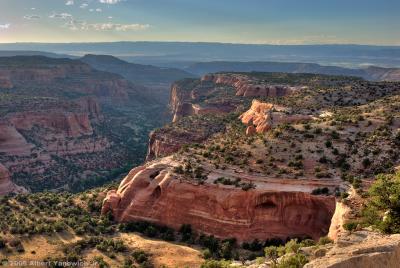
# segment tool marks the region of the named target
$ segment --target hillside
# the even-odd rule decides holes
[[[119,225],[113,222],[110,216],[100,216],[100,210],[105,188],[98,189],[79,194],[57,193],[41,193],[21,195],[14,197],[0,197],[0,212],[4,217],[0,223],[0,257],[2,266],[12,266],[16,261],[20,261],[20,265],[31,266],[33,262],[38,262],[32,266],[47,267],[55,267],[60,266],[59,262],[86,262],[86,266],[103,267],[141,267],[146,268],[167,266],[172,267],[199,267],[203,261],[198,249],[189,247],[186,243],[172,242],[179,239],[180,235],[167,228],[169,236],[168,242],[156,239],[147,238],[140,234],[127,231],[123,225]],[[143,223],[141,232],[151,233],[146,230],[151,226]],[[69,264],[75,267],[80,265]]]
[[[97,185],[116,178],[120,174],[126,171],[127,167],[141,163],[145,154],[147,136],[150,130],[162,124],[165,106],[156,101],[151,92],[144,87],[135,85],[118,75],[97,70],[77,60],[48,58],[39,56],[0,57],[0,162],[10,171],[13,182],[31,191],[61,188],[74,191]]]

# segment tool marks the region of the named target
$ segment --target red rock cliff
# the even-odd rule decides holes
[[[231,86],[235,88],[237,96],[252,97],[278,97],[288,95],[300,89],[300,87],[293,87],[285,85],[273,85],[267,82],[254,79],[247,75],[235,74],[226,73],[228,74],[213,74],[205,75],[202,79],[202,81],[207,81],[212,82],[216,84],[221,84]]]
[[[177,229],[183,224],[191,224],[196,231],[217,236],[221,238],[235,237],[240,241],[248,241],[256,238],[262,240],[275,237],[285,238],[295,236],[310,236],[316,239],[326,234],[329,228],[331,219],[335,209],[335,197],[315,196],[307,192],[285,191],[270,191],[259,189],[244,191],[239,188],[219,186],[211,183],[197,185],[187,181],[177,179],[171,171],[168,158],[158,161],[133,169],[121,183],[117,191],[110,191],[104,202],[102,212],[106,213],[111,210],[117,221],[122,222],[143,220],[166,225]]]
[[[21,187],[15,185],[11,180],[10,175],[7,169],[1,164],[0,165],[0,196],[3,195],[10,193],[21,193],[27,191]]]

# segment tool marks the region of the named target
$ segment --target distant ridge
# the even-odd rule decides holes
[[[98,43],[24,43],[0,44],[0,50],[13,50],[42,51],[79,56],[83,56],[86,54],[103,54],[116,56],[136,63],[140,63],[171,67],[171,62],[189,62],[228,61],[262,61],[307,62],[318,63],[324,65],[330,65],[348,67],[358,67],[368,65],[374,65],[384,67],[400,67],[400,46],[394,46],[348,45],[278,45],[256,44],[205,43],[197,42],[100,42]]]
[[[238,62],[216,61],[214,62],[210,62],[196,63],[191,65],[184,70],[199,75],[203,75],[208,73],[223,72],[273,72],[296,73],[310,73],[332,75],[354,76],[361,77],[367,80],[380,81],[400,81],[400,68],[385,68],[373,66],[365,68],[360,68],[356,69],[333,66],[324,66],[313,63],[301,63],[279,62]]]
[[[97,55],[89,54],[79,59],[97,69],[102,71],[106,71],[116,73],[121,75],[125,78],[133,82],[145,85],[164,84],[169,84],[173,82],[184,78],[188,78],[195,77],[194,75],[185,71],[179,69],[173,68],[166,68],[158,67],[150,65],[146,65],[130,63],[122,60],[116,57],[108,55]]]
[[[13,50],[0,50],[0,57],[4,57],[23,56],[43,56],[51,58],[70,58],[72,59],[77,57],[75,57],[70,55],[53,53],[49,52],[37,51],[33,51]]]

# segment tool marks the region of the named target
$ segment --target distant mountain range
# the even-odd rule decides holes
[[[117,56],[120,58],[137,63],[172,67],[171,66],[176,62],[180,63],[185,62],[189,64],[196,62],[221,61],[252,61],[305,62],[318,63],[322,65],[330,65],[348,67],[358,67],[368,65],[374,65],[384,67],[400,67],[400,46],[394,46],[342,45],[266,45],[244,44],[209,43],[173,42],[111,42],[107,43],[59,43],[55,44],[43,43],[24,43],[0,44],[0,50],[22,50],[45,51],[56,53],[67,54],[77,56],[83,56],[87,54],[101,54]]]
[[[273,62],[206,62],[202,63],[196,63],[184,69],[192,74],[203,75],[208,73],[223,72],[251,72],[255,71],[260,72],[271,72],[294,73],[310,73],[332,75],[354,76],[361,77],[367,80],[380,81],[400,81],[400,69],[396,68],[385,68],[372,66],[365,68],[356,69],[333,66],[324,66],[312,63],[295,63]]]
[[[159,101],[164,102],[168,99],[169,90],[166,90],[173,82],[181,79],[198,77],[208,73],[223,72],[271,72],[294,73],[310,73],[332,75],[338,75],[362,77],[367,80],[378,81],[400,81],[400,68],[388,68],[373,66],[368,66],[361,68],[349,68],[337,66],[330,66],[313,63],[291,62],[251,61],[244,62],[238,61],[222,61],[200,62],[188,63],[190,62],[172,62],[168,64],[177,67],[162,67],[153,65],[132,63],[110,55],[100,55],[88,54],[80,58],[64,54],[59,54],[47,52],[31,51],[0,51],[0,57],[8,56],[35,55],[45,56],[53,58],[76,58],[98,70],[115,73],[120,75],[137,85],[144,85],[153,90],[157,90],[154,95],[159,96]]]

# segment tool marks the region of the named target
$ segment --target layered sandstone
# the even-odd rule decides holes
[[[155,158],[163,157],[176,152],[185,144],[191,142],[191,139],[178,139],[174,134],[174,137],[168,134],[164,133],[158,133],[154,131],[149,134],[149,142],[147,154],[146,161],[152,160]]]
[[[1,164],[0,165],[0,196],[3,195],[10,193],[22,193],[27,191],[25,189],[14,184],[11,180],[10,174],[6,168]]]
[[[25,138],[18,132],[14,125],[9,122],[5,120],[0,120],[0,153],[11,155],[26,155],[24,156],[30,155],[30,151],[33,146],[27,142]]]
[[[294,87],[287,85],[277,85],[269,83],[265,81],[261,81],[257,79],[252,78],[248,75],[224,73],[218,73],[216,74],[212,74],[206,75],[202,77],[202,81],[207,81],[219,84],[231,86],[235,88],[237,96],[252,97],[279,97],[289,95],[301,89],[301,87]]]
[[[248,241],[256,238],[263,240],[267,238],[277,237],[284,238],[296,236],[310,236],[317,239],[328,232],[330,221],[335,209],[335,197],[315,196],[309,193],[291,189],[296,189],[296,187],[277,187],[273,190],[261,187],[246,191],[239,188],[223,186],[208,182],[200,184],[180,179],[173,173],[172,169],[174,164],[169,157],[133,169],[121,183],[117,191],[110,191],[104,202],[102,212],[106,213],[110,210],[117,221],[122,222],[143,220],[166,225],[177,229],[183,224],[191,224],[196,231],[217,236],[222,238],[235,237],[240,241]]]
[[[128,93],[137,91],[132,84],[118,75],[97,71],[86,64],[81,62],[67,59],[54,59],[38,56],[20,57],[3,58],[0,62],[0,88],[8,89],[13,88],[30,86],[31,87],[41,87],[57,85],[62,88],[68,88],[69,93],[75,92],[80,94],[93,95],[103,102],[108,103],[112,101],[124,102],[128,100]]]
[[[219,114],[228,113],[235,110],[238,105],[228,100],[221,99],[216,102],[201,102],[201,99],[207,97],[207,95],[211,94],[216,91],[213,86],[209,86],[199,85],[192,88],[191,87],[181,83],[176,83],[171,86],[170,107],[173,114],[173,122],[177,121],[181,118],[187,116],[197,115],[212,114]]]
[[[248,126],[246,133],[247,135],[251,135],[255,133],[264,133],[276,126],[282,124],[299,122],[312,120],[312,115],[294,114],[289,108],[271,103],[265,103],[257,100],[253,100],[252,104],[249,110],[244,113],[240,116],[242,123]]]

